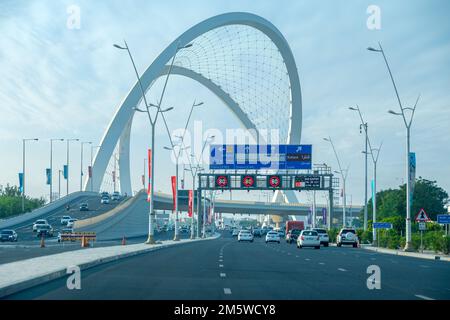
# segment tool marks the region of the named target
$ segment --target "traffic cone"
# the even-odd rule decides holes
[[[45,248],[45,243],[44,236],[41,236],[40,246],[41,248]]]
[[[122,245],[126,245],[126,241],[125,236],[123,236],[122,243]]]

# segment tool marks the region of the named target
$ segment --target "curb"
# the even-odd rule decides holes
[[[103,258],[99,258],[79,265],[76,265],[82,270],[86,270],[100,265],[119,260],[144,254],[150,252],[178,245],[184,245],[200,241],[214,240],[219,238],[221,234],[216,234],[209,238],[202,239],[202,238],[191,240],[174,243],[157,245],[157,247],[151,246],[147,248],[131,252],[123,253]],[[66,269],[69,265],[66,268],[35,277],[35,278],[30,279],[11,284],[4,287],[0,288],[0,299],[1,299],[24,290],[61,278],[67,275]]]
[[[389,254],[393,255],[409,257],[424,259],[430,260],[434,260],[450,262],[450,257],[443,256],[439,255],[425,254],[410,252],[406,252],[395,250],[389,250],[382,248],[381,248],[363,246],[360,248],[367,250],[385,254]]]

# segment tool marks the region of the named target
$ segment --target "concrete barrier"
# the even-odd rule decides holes
[[[52,211],[65,206],[69,203],[82,197],[91,196],[95,196],[99,193],[91,192],[82,192],[78,191],[70,194],[34,210],[33,211],[0,221],[0,229],[4,229],[29,221],[34,221],[42,215],[46,214]]]
[[[120,213],[127,208],[137,201],[137,200],[141,195],[145,191],[139,191],[135,196],[130,198],[126,200],[122,203],[117,206],[113,209],[102,214],[91,218],[75,221],[74,226],[74,230],[75,230],[88,227],[88,226],[92,226],[97,224]]]

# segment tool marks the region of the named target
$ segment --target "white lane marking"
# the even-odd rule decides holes
[[[224,288],[224,294],[228,294],[227,295],[231,294],[231,289],[229,288]]]
[[[307,261],[310,261],[310,259],[308,258],[304,259]]]
[[[289,255],[291,255],[290,251],[288,254]]]
[[[346,272],[347,270],[342,268],[338,268],[339,271]]]
[[[427,300],[435,300],[435,299],[422,295],[415,295],[415,297],[422,298],[420,299]]]
[[[425,268],[429,268],[429,266],[424,265],[420,265],[420,267]]]
[[[219,262],[223,262],[223,259],[219,259]]]
[[[325,263],[321,262],[319,262],[319,265],[325,265]]]
[[[298,254],[297,256],[296,254],[296,258],[299,258]]]
[[[376,258],[369,258],[372,260],[376,260]]]
[[[226,274],[224,273],[220,273],[220,277],[224,278],[225,276],[226,278]]]
[[[221,264],[219,264],[219,267],[221,268],[225,267]]]

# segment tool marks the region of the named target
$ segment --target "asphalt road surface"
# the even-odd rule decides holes
[[[102,265],[82,272],[80,290],[68,290],[65,277],[14,295],[9,299],[195,299],[207,300],[212,299],[259,299],[263,300],[292,299],[412,299],[450,299],[450,266],[448,262],[428,260],[383,254],[350,247],[323,247],[319,250],[309,249],[297,249],[295,244],[289,245],[284,242],[267,244],[259,237],[252,243],[239,243],[226,232],[223,237],[216,240],[194,243],[168,248]],[[367,268],[372,265],[379,266],[381,271],[380,289],[369,290],[367,286],[368,273]]]
[[[6,229],[14,229],[18,235],[18,243],[9,243],[7,242],[1,243],[2,245],[33,244],[38,244],[40,240],[32,230],[32,224],[38,219],[47,219],[48,223],[54,228],[54,238],[55,240],[60,229],[65,227],[59,223],[62,216],[67,215],[80,220],[96,216],[104,213],[114,208],[114,207],[121,202],[112,201],[108,204],[100,204],[101,197],[100,196],[87,196],[79,198],[69,203],[70,209],[67,211],[65,206],[61,207],[41,216],[38,218],[32,221],[27,221]],[[79,207],[81,203],[88,203],[89,211],[80,211]]]
[[[68,251],[83,250],[79,241],[72,243],[68,242],[60,243],[56,242],[56,239],[47,239],[44,248],[41,248],[39,244],[27,245],[23,245],[19,244],[15,245],[0,245],[0,264],[3,264],[26,259],[65,252]],[[94,247],[114,246],[121,245],[122,239],[116,240],[100,241],[94,242]],[[173,231],[167,232],[155,232],[155,240],[159,241],[162,240],[168,240],[172,239],[174,235]],[[134,244],[146,242],[147,237],[136,237],[134,238],[126,239],[126,244]],[[189,238],[191,234],[182,234],[179,235],[181,239]]]

